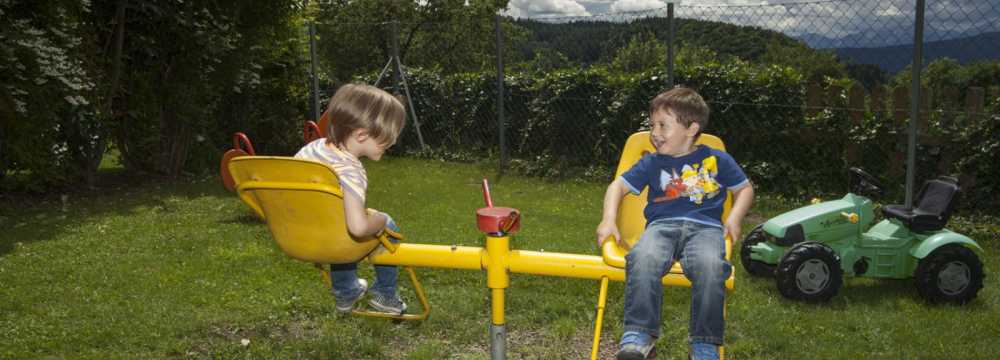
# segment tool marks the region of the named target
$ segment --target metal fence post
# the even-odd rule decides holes
[[[674,31],[675,28],[674,23],[674,2],[667,3],[667,21],[668,25],[667,48],[667,88],[669,89],[674,87]]]
[[[401,67],[399,55],[398,32],[398,21],[394,19],[391,23],[390,45],[391,47],[391,59],[396,62],[396,66],[393,66],[393,89],[395,94],[401,94],[400,83],[399,65]]]
[[[505,169],[507,156],[505,133],[504,104],[504,70],[502,52],[502,18],[498,12],[495,16],[496,47],[497,61],[497,93],[496,97],[499,144],[499,166],[498,173],[502,175]]]
[[[315,22],[310,21],[308,25],[310,57],[310,77],[311,85],[310,83],[311,97],[311,111],[313,116],[312,120],[319,121],[320,116],[318,86],[318,77],[316,71],[316,57],[315,28]]]
[[[916,0],[916,14],[914,28],[914,48],[912,65],[911,84],[910,118],[908,136],[907,160],[905,204],[906,208],[913,208],[913,202],[914,188],[916,165],[915,157],[917,141],[917,123],[920,116],[920,92],[921,84],[920,80],[922,64],[923,50],[923,34],[924,20],[925,0]]]

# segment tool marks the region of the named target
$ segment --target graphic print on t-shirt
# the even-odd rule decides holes
[[[720,193],[721,185],[714,179],[718,173],[716,157],[710,156],[703,159],[701,164],[685,164],[678,173],[677,168],[671,169],[669,173],[666,169],[661,169],[660,180],[660,186],[665,195],[653,199],[654,203],[669,201],[682,197],[687,197],[691,203],[701,204],[705,198],[712,199]]]

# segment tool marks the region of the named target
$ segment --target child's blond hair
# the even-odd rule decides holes
[[[327,141],[341,146],[355,130],[362,129],[367,130],[369,136],[381,144],[395,144],[397,138],[405,125],[405,109],[401,101],[384,90],[366,84],[347,84],[339,88],[330,101],[327,112],[329,119],[329,124],[327,128]]]
[[[692,123],[698,123],[700,132],[705,130],[708,125],[710,111],[708,106],[702,97],[695,90],[685,87],[679,86],[661,93],[651,100],[650,105],[650,116],[657,111],[671,111],[676,118],[678,123],[686,127],[690,127]]]

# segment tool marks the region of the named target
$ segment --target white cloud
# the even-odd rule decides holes
[[[902,16],[903,12],[895,6],[890,4],[889,6],[883,9],[878,9],[874,12],[876,16]]]
[[[587,11],[585,7],[578,2],[573,0],[511,0],[508,4],[505,14],[509,16],[522,18],[525,17],[544,17],[567,16],[591,16],[590,12]]]
[[[610,12],[621,12],[638,11],[663,8],[667,5],[663,1],[655,0],[619,0],[610,5],[610,9],[609,7]]]
[[[675,17],[724,22],[742,26],[755,26],[782,32],[788,35],[809,38],[812,46],[829,47],[864,47],[912,43],[913,0],[837,1],[793,0],[510,0],[505,15],[512,17],[563,20],[568,17],[588,17],[594,21],[630,21],[631,17],[616,15],[624,12],[663,9],[668,1],[675,2]],[[924,40],[940,40],[1000,30],[1000,8],[989,4],[998,0],[945,0],[927,2]],[[665,12],[644,14],[641,16],[667,16]]]

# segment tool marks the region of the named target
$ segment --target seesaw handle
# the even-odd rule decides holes
[[[248,137],[244,133],[240,132],[236,132],[233,136],[233,149],[243,149],[247,154],[252,156],[255,155],[254,149]],[[242,143],[242,148],[240,147]]]
[[[483,193],[484,199],[485,202],[487,207],[492,208],[493,204],[490,193],[488,181],[485,177],[482,182]]]

